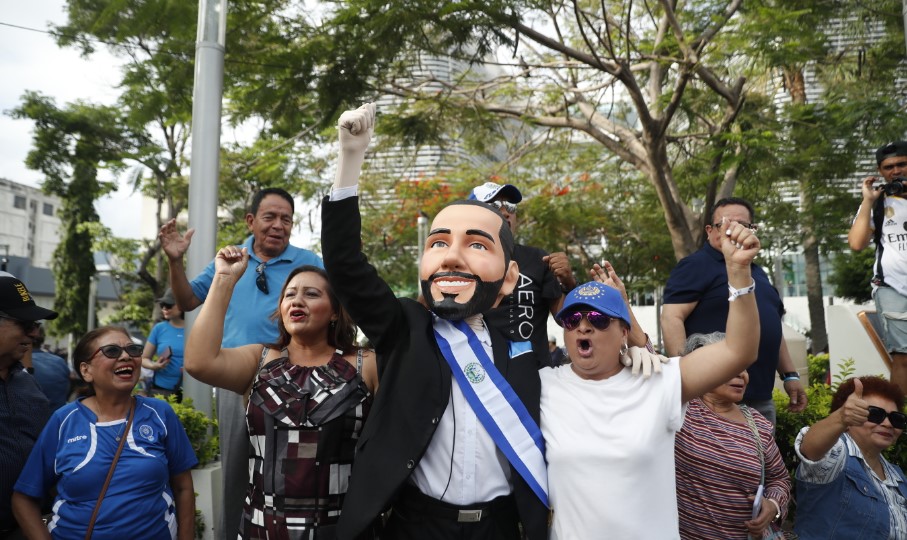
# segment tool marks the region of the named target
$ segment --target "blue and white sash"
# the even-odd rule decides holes
[[[435,317],[434,332],[442,354],[450,366],[461,390],[478,418],[497,446],[546,507],[549,507],[546,463],[544,457],[544,444],[540,428],[510,385],[496,367],[476,335],[465,321],[450,321]],[[534,358],[526,360],[534,362]]]

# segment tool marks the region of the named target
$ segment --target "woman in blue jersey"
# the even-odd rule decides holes
[[[195,519],[194,492],[190,469],[198,463],[184,429],[170,406],[161,400],[131,395],[140,375],[142,346],[133,343],[127,332],[119,327],[102,327],[86,334],[74,349],[73,364],[74,369],[88,385],[88,395],[57,410],[48,422],[36,443],[14,488],[13,511],[27,538],[66,540],[84,538],[121,439],[125,437],[122,450],[97,513],[92,533],[95,538],[129,538],[153,540],[189,540],[194,537]],[[42,498],[55,492],[53,517],[46,525],[41,521],[40,507]]]
[[[156,324],[149,335],[142,354],[142,366],[154,372],[152,383],[147,390],[148,395],[163,396],[176,395],[181,399],[181,389],[185,335],[184,315],[180,308],[176,305],[172,290],[168,288],[162,297],[158,300],[164,320]]]

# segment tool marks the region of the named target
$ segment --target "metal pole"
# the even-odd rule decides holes
[[[905,44],[907,44],[907,0],[903,0],[902,3],[902,16],[904,24],[905,30]]]
[[[214,255],[216,245],[221,111],[222,107],[224,59],[227,9],[227,0],[200,0],[195,63],[195,77],[193,99],[191,161],[189,193],[189,227],[196,229],[187,256],[187,275],[191,277],[201,272]],[[213,416],[211,387],[195,380],[186,373],[183,385],[184,395],[192,399],[197,410]],[[186,313],[186,333],[191,332],[197,311]]]
[[[428,223],[428,218],[421,210],[417,220],[417,233],[418,237],[416,269],[417,273],[416,294],[417,298],[419,296],[421,289],[421,282],[419,274],[421,262],[424,250],[424,245],[426,240]]]
[[[90,277],[89,295],[88,302],[87,331],[91,331],[95,329],[96,309],[96,302],[98,283],[98,275],[96,274]]]

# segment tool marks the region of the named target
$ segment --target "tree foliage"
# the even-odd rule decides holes
[[[129,134],[120,128],[120,114],[115,108],[73,104],[60,109],[52,99],[30,91],[23,97],[22,104],[11,112],[13,118],[28,118],[35,122],[33,146],[25,161],[28,167],[42,172],[46,176],[42,188],[47,193],[59,196],[62,202],[59,212],[63,237],[54,253],[52,265],[55,282],[54,308],[60,315],[53,323],[53,333],[81,335],[87,328],[90,282],[96,274],[92,234],[89,224],[100,222],[93,203],[102,195],[111,191],[115,187],[98,179],[98,170],[105,168],[117,169],[122,166],[121,160],[131,145]]]

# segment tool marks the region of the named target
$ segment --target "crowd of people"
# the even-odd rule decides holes
[[[193,234],[168,221],[159,234],[168,261],[170,288],[156,300],[163,316],[142,346],[124,328],[105,326],[82,335],[68,367],[40,354],[44,321],[58,314],[35,304],[23,282],[5,273],[0,279],[0,538],[192,538],[195,534],[195,497],[190,471],[198,462],[184,430],[164,396],[179,395],[183,371],[216,388],[225,499],[218,528],[224,538],[561,539],[620,538],[755,539],[797,534],[802,539],[907,538],[907,481],[902,470],[883,456],[907,427],[902,383],[872,376],[850,378],[838,386],[828,415],[797,435],[794,487],[774,437],[775,410],[770,391],[778,374],[795,413],[805,410],[808,400],[781,333],[781,299],[754,260],[761,246],[751,204],[740,198],[719,199],[711,210],[704,248],[679,263],[667,281],[662,319],[667,356],[660,356],[634,315],[624,286],[610,263],[594,264],[585,283],[575,277],[566,254],[520,244],[515,239],[521,191],[511,184],[483,183],[465,200],[450,202],[432,220],[419,266],[420,298],[397,298],[362,252],[358,181],[375,124],[375,107],[371,104],[342,113],[339,122],[340,155],[334,183],[322,206],[322,258],[289,244],[294,208],[291,194],[273,187],[256,192],[246,219],[250,235],[242,245],[223,247],[200,275],[189,280],[182,263]],[[907,170],[907,143],[893,143],[877,152],[880,171],[890,183]],[[852,237],[871,237],[873,222],[877,201],[869,178]],[[877,289],[896,287],[896,276],[880,253]],[[549,314],[563,329],[562,348],[546,329]],[[67,398],[71,375],[86,387],[77,400]],[[201,308],[190,332],[184,332],[183,313]],[[889,300],[883,301],[893,328],[900,323]],[[793,532],[782,529],[795,502]],[[877,239],[879,250],[896,248]],[[891,351],[901,355],[896,336]]]

